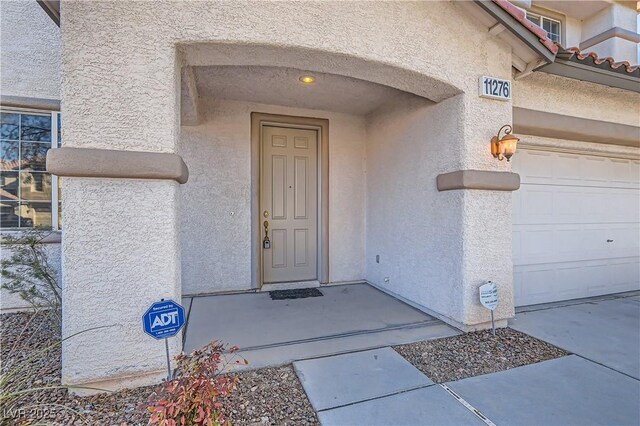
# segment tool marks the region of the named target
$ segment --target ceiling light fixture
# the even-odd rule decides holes
[[[299,81],[305,84],[313,84],[316,80],[317,79],[313,76],[309,75],[304,75],[299,77]]]

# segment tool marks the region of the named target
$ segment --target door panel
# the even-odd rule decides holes
[[[638,237],[640,230],[640,166],[639,161],[578,154],[523,149],[513,159],[513,170],[521,175],[521,189],[513,193],[513,245],[515,305],[535,304],[640,289],[640,245]]]
[[[268,233],[271,243],[269,248],[262,248],[263,264],[263,283],[271,283],[316,280],[317,276],[318,184],[318,144],[317,131],[273,126],[263,126],[261,135],[262,155],[260,219],[263,239],[265,235],[264,221],[268,222]],[[266,218],[264,212],[268,212]]]

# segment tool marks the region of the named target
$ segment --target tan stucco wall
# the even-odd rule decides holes
[[[627,31],[638,32],[637,19],[638,14],[636,2],[612,2],[609,6],[596,14],[583,21],[581,36],[581,41],[585,41],[591,38],[599,35],[608,30],[616,27]],[[587,51],[596,53],[601,57],[612,57],[617,61],[627,61],[633,64],[638,64],[638,44],[620,37],[614,37],[586,48]]]
[[[60,99],[61,63],[61,39],[60,30],[35,1],[23,1],[9,0],[0,2],[0,93],[4,96],[14,96],[51,99]]]
[[[60,99],[61,65],[61,37],[59,29],[35,1],[25,1],[9,0],[0,2],[0,95],[25,98],[50,99]],[[0,288],[0,311],[4,312],[21,309],[29,306],[18,296]],[[51,263],[57,269],[60,265],[60,243],[47,245]],[[11,252],[3,248],[0,254],[2,258],[10,257]]]
[[[180,139],[179,112],[180,65],[185,60],[211,61],[207,64],[268,65],[287,59],[286,66],[317,71],[332,71],[410,91],[439,101],[459,94],[456,101],[457,120],[442,133],[426,135],[442,153],[428,161],[441,172],[469,169],[509,171],[508,163],[496,161],[489,152],[489,141],[499,128],[511,121],[511,103],[478,98],[478,76],[485,74],[505,78],[511,77],[511,48],[491,35],[453,2],[371,2],[366,5],[356,2],[156,2],[153,7],[141,2],[64,2],[62,20],[65,125],[62,131],[66,146],[177,153]],[[182,238],[179,223],[181,190],[175,182],[157,181],[67,178],[62,181],[65,198],[64,217],[65,335],[108,322],[118,325],[103,332],[99,342],[85,334],[63,344],[63,382],[84,383],[120,379],[122,386],[135,375],[158,380],[165,361],[156,341],[140,333],[140,316],[151,302],[165,296],[179,299],[181,292],[180,249],[189,243]],[[510,199],[489,192],[447,191],[445,205],[453,209],[437,212],[460,224],[452,236],[461,250],[459,281],[451,291],[458,295],[441,313],[465,324],[488,323],[477,301],[477,287],[489,278],[510,287]],[[513,309],[509,291],[505,291],[499,318],[512,315]],[[208,42],[209,53],[194,54],[183,45]],[[117,306],[116,313],[96,311],[95,306]],[[174,354],[180,346],[175,338],[170,348]],[[435,188],[435,177],[421,184]],[[225,55],[216,54],[226,45]],[[178,51],[191,52],[182,58]],[[485,222],[496,224],[486,230]]]
[[[613,27],[619,27],[633,31],[637,31],[636,22],[637,12],[631,2],[611,2],[610,6],[602,10],[594,15],[583,21],[583,27],[582,34],[583,40],[593,37]]]
[[[518,107],[590,119],[636,126],[640,126],[640,94],[634,92],[548,74],[541,72],[536,72],[522,79],[514,81],[513,88],[513,106]]]
[[[200,126],[182,126],[179,150],[191,172],[191,180],[181,188],[182,288],[183,294],[208,293],[231,290],[247,290],[252,288],[251,238],[251,112],[257,112],[329,119],[329,283],[364,280],[364,241],[365,177],[364,173],[365,149],[365,121],[363,116],[235,101],[221,101],[204,103],[205,118]]]
[[[367,134],[367,218],[366,275],[369,282],[465,330],[486,326],[490,319],[486,310],[479,305],[477,287],[490,279],[498,284],[501,302],[496,313],[496,318],[503,319],[513,316],[512,294],[510,222],[511,193],[477,190],[438,191],[436,181],[437,175],[459,169],[459,159],[451,153],[456,141],[464,137],[464,128],[459,124],[465,110],[466,94],[432,105],[417,102],[379,111],[368,117]],[[478,141],[478,150],[489,150],[484,141]],[[376,255],[380,255],[380,263],[376,263]]]

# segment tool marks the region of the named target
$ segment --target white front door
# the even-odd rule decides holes
[[[580,154],[525,149],[519,150],[513,159],[513,170],[521,175],[521,189],[514,192],[513,219],[513,249],[515,306],[550,302],[640,289],[640,181],[640,164],[637,160]]]
[[[261,139],[262,153],[260,211],[260,225],[262,233],[263,283],[275,283],[317,280],[318,180],[318,132],[314,130],[263,125]],[[268,236],[268,244],[264,243]]]

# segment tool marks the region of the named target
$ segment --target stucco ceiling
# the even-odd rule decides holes
[[[193,68],[199,96],[201,100],[214,99],[236,100],[303,108],[316,109],[362,115],[366,115],[382,106],[418,99],[428,100],[393,88],[357,79],[331,74],[315,73],[291,68],[232,66],[207,66]],[[301,83],[298,78],[303,75],[313,75],[316,79],[315,83],[309,85]]]

